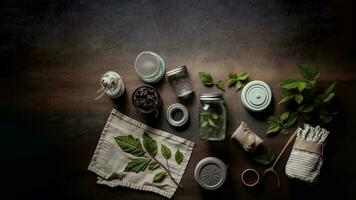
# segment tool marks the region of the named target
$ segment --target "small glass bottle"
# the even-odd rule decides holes
[[[223,95],[218,93],[204,93],[200,95],[200,99],[199,118],[199,126],[200,138],[212,141],[224,140],[225,136],[226,126],[226,108],[225,108]]]
[[[186,66],[184,66],[168,71],[166,74],[171,84],[174,89],[175,93],[177,97],[186,97],[190,95],[193,91],[191,84],[189,80],[189,76],[188,71]]]

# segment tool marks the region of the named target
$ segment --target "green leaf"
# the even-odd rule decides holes
[[[224,91],[225,91],[225,86],[224,81],[221,80],[216,83],[215,84],[216,87]]]
[[[143,135],[143,145],[145,149],[150,155],[154,157],[155,155],[156,157],[158,149],[157,145],[157,142],[150,136],[145,132]]]
[[[272,133],[278,132],[280,128],[281,127],[277,124],[278,125],[270,125],[267,130],[266,134],[268,135]]]
[[[124,171],[131,172],[135,172],[137,173],[141,171],[144,171],[147,167],[151,160],[152,159],[146,158],[140,157],[142,158],[135,158],[130,161],[125,168]]]
[[[177,150],[175,154],[175,159],[178,164],[181,164],[182,160],[183,162],[184,156],[180,150]]]
[[[202,129],[203,128],[207,126],[209,122],[206,120],[207,121],[203,121],[201,125]]]
[[[237,80],[235,79],[229,79],[227,82],[228,87],[230,87],[236,84]]]
[[[296,113],[290,113],[290,114],[286,122],[284,123],[283,124],[284,127],[288,128],[292,126],[297,121],[297,117],[298,117]]]
[[[250,75],[246,72],[241,72],[237,74],[237,80],[246,80],[249,76]]]
[[[329,94],[323,101],[323,103],[328,103],[332,100],[335,95],[335,93],[333,92]]]
[[[314,110],[314,106],[310,105],[303,107],[303,110],[302,108],[300,112],[304,113],[308,113]]]
[[[286,89],[290,89],[297,88],[297,84],[299,81],[300,80],[290,79],[285,79],[287,80],[283,80],[280,84],[281,88]]]
[[[280,104],[284,103],[292,99],[293,99],[294,95],[290,95],[288,96],[284,96],[280,102],[278,103]]]
[[[273,152],[271,152],[267,153],[258,155],[251,155],[251,158],[255,161],[263,165],[268,165],[274,160],[275,156]]]
[[[141,143],[139,139],[135,138],[131,135],[127,135],[129,136],[119,136],[115,137],[115,140],[118,145],[124,152],[129,153],[135,156],[141,156],[145,154],[145,153],[142,147]]]
[[[219,118],[219,115],[215,113],[212,113],[213,120],[214,118],[215,120]]]
[[[209,118],[208,121],[209,125],[213,126],[214,127],[218,127],[213,120]]]
[[[299,104],[303,101],[303,95],[299,94],[297,94],[294,96],[294,100]]]
[[[319,69],[315,67],[310,66],[305,64],[300,64],[299,67],[300,74],[306,79],[309,80],[315,80],[319,75]]]
[[[307,84],[305,88],[306,89],[312,89],[315,85],[316,81],[314,80],[307,80],[306,82]]]
[[[337,83],[338,82],[334,82],[332,83],[328,86],[324,92],[325,95],[327,95],[333,92],[335,87]]]
[[[230,87],[234,85],[236,83],[237,79],[237,74],[235,73],[229,73],[229,80],[227,82],[228,87]]]
[[[272,126],[273,125],[278,125],[279,123],[279,118],[274,116],[271,116],[267,118],[267,123]]]
[[[229,79],[233,79],[237,80],[237,74],[235,73],[231,73],[230,71],[229,75]]]
[[[211,86],[214,85],[213,79],[211,75],[209,73],[205,72],[199,72],[199,77],[202,83],[207,86]]]
[[[171,158],[171,150],[166,146],[162,144],[161,145],[161,153],[164,158],[169,159]]]
[[[153,178],[153,182],[162,182],[160,181],[164,180],[164,178],[169,174],[167,172],[163,171],[161,172],[159,172],[156,174],[155,175]]]
[[[296,87],[300,93],[306,88],[307,84],[305,81],[292,79],[286,79],[288,80],[283,80],[280,84],[280,86],[284,89],[290,90],[291,89],[295,89]]]
[[[324,123],[328,123],[332,121],[333,119],[332,115],[327,111],[326,110],[322,110],[319,114],[319,119]]]
[[[297,85],[298,90],[300,93],[306,88],[307,84],[307,83],[303,81],[300,81],[296,83]]]
[[[280,117],[280,122],[283,123],[289,116],[289,112],[284,112]]]
[[[160,167],[160,163],[156,161],[154,161],[150,163],[148,167],[149,170],[153,170],[159,168]]]
[[[236,91],[240,90],[244,85],[241,81],[237,81],[236,84]]]

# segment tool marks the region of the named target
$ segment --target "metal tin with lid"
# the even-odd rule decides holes
[[[153,52],[149,51],[143,51],[136,57],[135,64],[135,68],[136,72],[141,80],[147,83],[155,83],[162,79],[164,76],[166,69],[164,61],[159,55]]]
[[[189,117],[189,113],[186,107],[183,105],[179,103],[173,103],[167,110],[167,120],[169,123],[170,124],[175,127],[181,127],[185,125],[188,121]],[[181,113],[179,117],[178,115],[178,119],[175,119],[175,116],[177,112]]]
[[[227,166],[219,159],[215,157],[207,157],[203,159],[196,165],[194,173],[195,179],[198,184],[205,189],[210,190],[215,190],[221,187],[225,181],[227,172]]]
[[[173,87],[177,97],[185,97],[190,96],[190,95],[193,91],[191,83],[190,83],[188,71],[186,66],[185,65],[174,69],[167,72],[166,75],[170,82]]]
[[[259,112],[263,111],[270,105],[272,98],[272,93],[270,88],[265,82],[261,81],[252,81],[247,84],[243,89],[241,95],[241,99],[242,103],[247,110],[254,112]]]

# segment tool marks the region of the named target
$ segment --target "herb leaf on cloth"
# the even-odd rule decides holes
[[[178,164],[182,164],[181,163],[183,160],[184,156],[180,150],[177,150],[175,154],[175,159]]]
[[[144,171],[147,167],[151,161],[151,159],[142,157],[138,158],[135,158],[130,161],[125,168],[124,171],[131,172],[135,172],[137,173],[141,171]]]
[[[118,145],[124,152],[129,153],[135,156],[141,156],[145,154],[140,141],[138,138],[135,138],[131,135],[127,135],[129,136],[119,136],[115,137],[115,140]]]
[[[161,152],[162,156],[166,159],[170,159],[171,157],[171,151],[168,147],[163,144],[161,144]]]
[[[156,174],[155,175],[153,178],[153,182],[160,182],[169,174],[167,172],[163,171],[161,172],[159,172]]]
[[[158,151],[157,142],[150,136],[145,132],[143,135],[143,145],[145,149],[150,155],[154,157],[156,156]]]
[[[156,161],[154,161],[150,163],[148,167],[149,170],[153,170],[159,168],[160,167],[160,163]]]

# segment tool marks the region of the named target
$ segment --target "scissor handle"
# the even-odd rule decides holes
[[[278,174],[272,167],[267,169],[266,169],[263,174],[262,177],[264,177],[267,173],[271,173],[275,175],[277,178],[277,188],[281,187],[280,186],[280,179]]]

